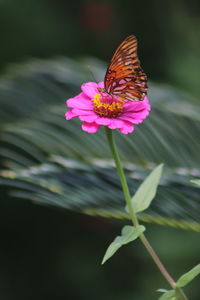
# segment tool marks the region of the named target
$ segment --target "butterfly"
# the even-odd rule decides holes
[[[117,96],[126,100],[133,101],[142,101],[147,93],[148,86],[147,83],[147,77],[140,65],[139,59],[137,55],[137,40],[134,35],[130,35],[119,45],[114,54],[109,64],[105,75],[104,82],[104,89],[99,89],[105,93],[113,96]]]

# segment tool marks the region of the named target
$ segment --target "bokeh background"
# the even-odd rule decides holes
[[[123,0],[101,1],[94,1],[8,0],[0,0],[0,34],[1,38],[0,57],[0,71],[2,77],[12,63],[22,63],[34,57],[47,59],[61,55],[74,58],[92,56],[108,61],[117,45],[129,34],[135,34],[139,41],[139,55],[142,65],[150,80],[166,83],[186,91],[199,101],[200,87],[199,83],[200,73],[200,4],[198,0],[184,1],[178,0],[160,1],[156,0],[146,1]],[[96,218],[74,213],[61,209],[36,205],[28,201],[10,198],[5,190],[1,189],[0,218],[1,245],[0,250],[0,297],[5,300],[86,299],[140,300],[149,299],[158,299],[155,289],[167,286],[140,243],[124,247],[103,268],[100,264],[104,252],[109,243],[119,232],[122,224],[118,221]],[[176,278],[198,262],[200,246],[198,233],[196,233],[152,225],[148,225],[148,237],[171,273]],[[200,293],[198,278],[194,283],[186,289],[192,300],[198,300]],[[92,79],[92,66],[88,66]]]

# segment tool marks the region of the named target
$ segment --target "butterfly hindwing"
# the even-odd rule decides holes
[[[135,36],[131,35],[124,40],[119,46],[116,50],[107,69],[104,81],[105,88],[105,92],[112,95],[118,96],[125,99],[133,101],[138,101],[143,100],[147,92],[147,78],[140,65],[140,62],[137,55],[137,40]]]

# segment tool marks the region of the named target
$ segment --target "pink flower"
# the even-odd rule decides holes
[[[150,106],[147,96],[141,101],[130,101],[115,96],[109,95],[101,91],[104,86],[104,82],[97,83],[93,82],[89,82],[81,85],[82,92],[76,96],[67,100],[66,103],[71,109],[66,112],[65,116],[67,120],[77,117],[82,121],[82,129],[89,133],[94,133],[98,130],[101,125],[106,126],[110,129],[119,129],[123,134],[127,134],[133,132],[134,128],[134,124],[138,124],[142,122],[148,115],[150,110]]]

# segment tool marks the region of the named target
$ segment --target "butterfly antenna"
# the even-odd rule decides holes
[[[88,72],[91,78],[91,81],[97,82],[97,78],[95,76],[93,71],[92,70],[91,66],[88,64],[87,65],[86,63],[85,68]]]

